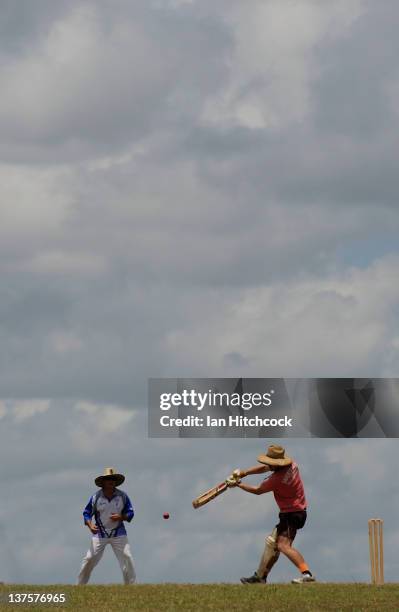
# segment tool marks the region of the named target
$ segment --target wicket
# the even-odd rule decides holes
[[[383,520],[381,519],[372,518],[368,521],[369,541],[371,576],[371,584],[380,585],[384,584],[384,561],[383,538]]]

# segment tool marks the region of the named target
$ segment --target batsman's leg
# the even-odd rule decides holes
[[[293,583],[298,584],[306,583],[311,582],[315,582],[316,580],[312,574],[304,558],[300,552],[292,546],[293,539],[286,537],[280,534],[277,539],[277,546],[278,550],[284,554],[298,569],[301,573],[301,577],[296,579],[292,580]]]
[[[301,567],[306,565],[305,561],[301,553],[291,545],[294,538],[290,538],[280,534],[277,538],[277,547],[278,551],[283,553],[301,572]]]
[[[111,545],[120,565],[122,572],[125,585],[126,584],[133,584],[136,580],[136,576],[134,566],[133,558],[131,553],[130,546],[128,541],[127,536],[119,536],[111,539]]]
[[[106,538],[93,537],[91,543],[90,547],[85,556],[82,563],[80,572],[78,578],[78,585],[88,584],[87,583],[94,568],[102,557],[107,540]]]
[[[274,565],[277,561],[280,555],[280,554],[277,548],[277,529],[275,528],[270,535],[267,536],[265,540],[265,546],[263,554],[257,571],[257,575],[261,578],[266,578]]]
[[[261,558],[259,566],[256,572],[251,577],[243,577],[239,580],[244,584],[256,584],[261,583],[265,584],[267,581],[267,577],[272,568],[277,561],[280,553],[277,549],[277,529],[275,528],[270,535],[267,536],[265,540],[265,546],[263,554]]]

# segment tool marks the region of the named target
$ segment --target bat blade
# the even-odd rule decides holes
[[[192,504],[195,509],[201,507],[214,499],[225,491],[228,487],[225,481],[212,488],[207,491],[193,500]]]

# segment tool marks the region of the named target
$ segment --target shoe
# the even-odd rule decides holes
[[[242,584],[266,584],[267,580],[266,578],[262,578],[255,572],[252,576],[248,577],[241,577],[240,580]]]
[[[305,574],[298,578],[292,580],[291,582],[294,584],[299,584],[316,582],[316,581],[315,577],[308,574]]]

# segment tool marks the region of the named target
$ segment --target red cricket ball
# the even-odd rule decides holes
[[[170,516],[168,512],[164,512],[163,514],[163,518],[165,519],[169,519]]]

